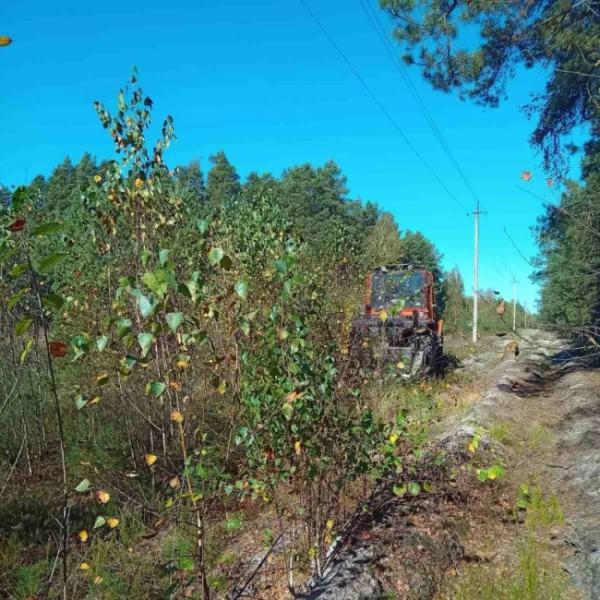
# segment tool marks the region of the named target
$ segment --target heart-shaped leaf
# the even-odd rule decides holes
[[[148,387],[149,391],[153,396],[157,397],[161,396],[164,392],[166,388],[166,384],[162,382],[151,382]]]
[[[245,280],[241,280],[236,283],[234,287],[235,291],[239,297],[243,300],[246,300],[248,291],[248,284]]]
[[[175,333],[180,325],[183,319],[183,314],[180,312],[176,312],[174,313],[168,313],[166,316],[166,320],[167,324],[172,332]]]
[[[138,343],[142,351],[142,357],[145,358],[154,340],[154,335],[150,333],[144,332],[137,335]]]
[[[103,334],[103,336],[98,337],[96,341],[96,346],[99,352],[103,352],[107,346],[108,342],[109,341],[107,336]]]
[[[75,491],[79,492],[80,493],[84,493],[88,491],[91,485],[89,480],[88,479],[84,479],[75,487]]]
[[[208,255],[208,259],[211,265],[215,266],[220,263],[224,256],[224,252],[222,248],[218,247],[213,247],[210,251]]]
[[[106,522],[105,518],[101,516],[98,516],[95,521],[93,528],[96,529],[102,527]]]

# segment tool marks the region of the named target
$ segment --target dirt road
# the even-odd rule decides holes
[[[313,599],[406,598],[457,598],[469,600],[600,598],[600,373],[567,350],[567,343],[551,334],[530,330],[521,332],[519,357],[505,357],[502,352],[509,338],[487,340],[487,350],[465,360],[463,382],[449,390],[445,400],[449,408],[420,466],[422,476],[432,482],[432,492],[412,498],[397,498],[387,487],[377,491],[343,537],[332,556],[323,578],[315,583],[305,597]]]

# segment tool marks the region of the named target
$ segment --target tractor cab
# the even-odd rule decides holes
[[[433,282],[433,276],[431,272],[421,267],[410,265],[392,265],[376,268],[367,278],[367,288],[365,306],[366,315],[380,316],[383,311],[390,316],[399,316],[411,318],[416,314],[420,322],[431,323],[435,321]]]

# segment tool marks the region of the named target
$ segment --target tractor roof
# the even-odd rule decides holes
[[[374,271],[429,271],[425,266],[409,263],[400,263],[398,264],[393,264],[385,265],[375,268]]]

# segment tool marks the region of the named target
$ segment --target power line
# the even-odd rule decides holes
[[[453,164],[457,172],[476,202],[479,202],[478,197],[465,174],[461,166],[455,157],[450,147],[438,126],[435,120],[410,77],[408,72],[403,63],[398,59],[388,35],[374,9],[366,0],[359,0],[361,5],[375,32],[384,46],[397,71],[408,88],[410,92],[443,150]]]
[[[520,249],[508,231],[506,227],[503,228],[505,234],[508,238],[516,251],[526,263],[535,268],[536,265],[529,260]]]
[[[428,162],[416,148],[392,116],[369,86],[361,75],[315,14],[308,5],[305,0],[300,0],[301,3],[312,18],[333,47],[367,92],[378,107],[415,155],[427,169],[452,200],[467,213],[469,212],[465,205],[458,199],[440,178]]]

